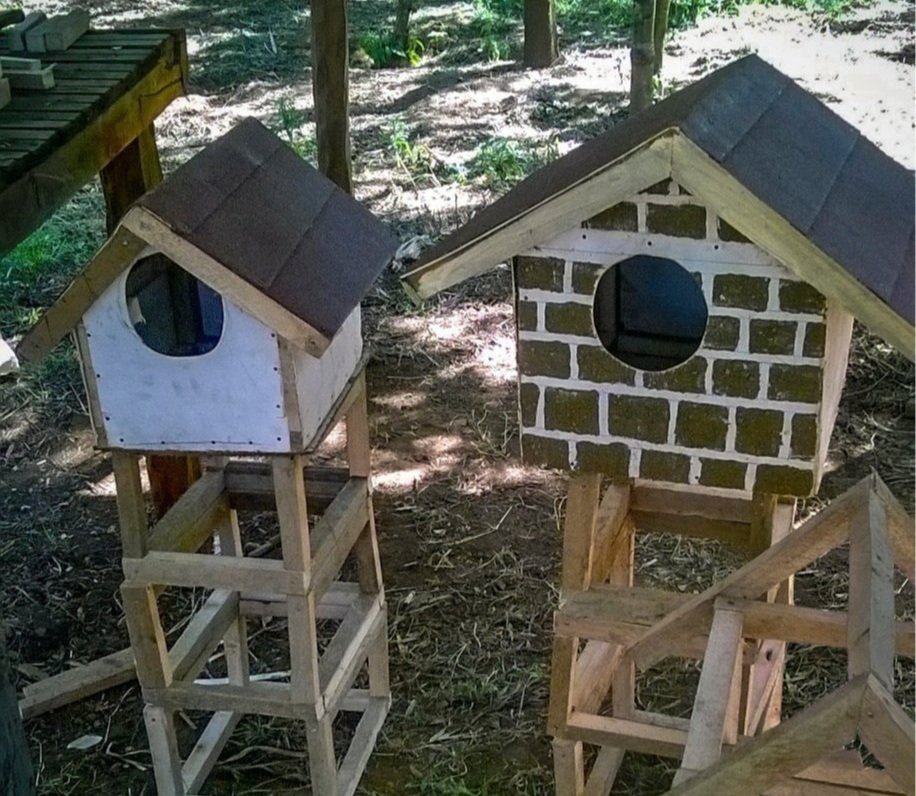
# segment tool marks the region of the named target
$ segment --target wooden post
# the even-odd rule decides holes
[[[0,620],[0,796],[30,796],[35,792],[32,766],[24,733],[22,728],[18,704],[15,692],[9,678],[9,666],[7,656],[4,628]]]
[[[154,127],[152,123],[103,168],[99,175],[106,206],[106,225],[109,236],[113,233],[121,219],[133,203],[162,180],[162,173]],[[149,455],[146,460],[153,502],[158,516],[162,516],[200,474],[199,460],[195,457]]]
[[[346,192],[352,193],[351,158],[349,126],[348,43],[347,0],[311,0],[311,45],[312,77],[319,169]]]
[[[524,65],[528,68],[545,68],[551,66],[559,57],[557,37],[555,4],[554,0],[525,0],[524,7]]]

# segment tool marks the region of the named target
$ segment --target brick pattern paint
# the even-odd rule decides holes
[[[805,496],[815,489],[826,328],[825,299],[668,180],[604,212],[516,260],[519,383],[523,457],[526,462],[564,469],[604,472],[613,476],[720,489]],[[638,253],[673,258],[694,275],[702,289],[710,315],[705,336],[696,354],[680,366],[661,372],[640,371],[618,361],[601,346],[594,329],[592,306],[596,282],[609,266]]]

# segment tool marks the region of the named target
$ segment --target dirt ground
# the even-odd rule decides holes
[[[544,736],[551,612],[555,606],[564,479],[519,464],[515,394],[515,356],[508,274],[500,269],[417,309],[402,295],[395,274],[386,273],[365,304],[365,336],[375,355],[368,370],[378,523],[389,605],[394,705],[359,793],[369,796],[482,796],[551,794],[549,744]],[[578,28],[564,31],[562,61],[550,70],[525,72],[512,60],[488,62],[470,30],[472,2],[426,0],[415,22],[424,38],[446,42],[413,69],[372,70],[356,64],[351,75],[356,194],[415,250],[460,223],[502,189],[483,178],[450,179],[494,136],[565,151],[622,117],[629,59],[622,35]],[[126,646],[127,636],[118,603],[119,557],[111,472],[106,457],[94,450],[73,351],[65,347],[38,373],[0,383],[0,612],[6,620],[19,686]],[[776,7],[746,6],[736,16],[710,17],[670,38],[662,91],[669,92],[746,52],[755,51],[810,89],[895,158],[913,167],[913,2],[887,2],[830,19]],[[191,92],[168,110],[156,126],[166,168],[173,168],[244,116],[253,115],[307,147],[312,127],[305,2],[248,0],[215,6],[200,0],[99,0],[87,3],[98,25],[186,27],[191,60]],[[799,507],[806,514],[875,469],[912,512],[914,459],[913,366],[877,339],[858,329],[826,477],[819,496]],[[137,687],[127,685],[27,724],[42,794],[154,794]],[[245,719],[206,790],[215,794],[294,793],[307,784],[302,727],[285,720]],[[76,196],[41,239],[44,265],[20,300],[35,310],[54,299],[88,247],[101,241],[103,220],[97,186]],[[740,559],[717,546],[656,536],[639,549],[640,581],[692,592],[721,576]],[[787,672],[785,703],[789,713],[838,685],[846,675],[842,655],[795,647]],[[688,716],[697,666],[668,663],[640,679],[639,700],[645,709]],[[845,601],[842,551],[798,576],[799,602],[837,608]],[[646,756],[628,755],[614,793],[652,796],[669,786],[671,764]],[[392,143],[392,124],[401,124],[412,146],[426,148],[433,169],[413,171]],[[378,24],[382,0],[352,0],[353,39]],[[265,667],[283,636],[282,622],[259,628]],[[898,697],[913,712],[913,668],[901,661]],[[271,530],[268,517],[244,517],[251,546]],[[912,618],[912,585],[899,582],[899,613]],[[70,742],[87,733],[103,737],[87,752],[66,749]],[[283,100],[294,107],[295,124],[280,120]],[[42,6],[53,11],[70,3],[51,0]],[[508,55],[519,50],[517,28]],[[6,337],[23,328],[0,328]]]

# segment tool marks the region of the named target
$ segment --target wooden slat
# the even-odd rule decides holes
[[[604,747],[599,749],[581,796],[609,796],[624,756],[625,750],[617,747]]]
[[[345,560],[352,550],[358,537],[368,522],[368,484],[366,479],[351,478],[312,530],[312,590],[319,601],[329,586],[336,578]]]
[[[290,688],[288,684],[268,682],[254,682],[246,686],[226,685],[207,685],[199,683],[176,682],[166,689],[144,688],[144,698],[148,703],[172,710],[183,709],[215,712],[223,710],[303,720],[311,706],[295,702],[290,697]]]
[[[913,761],[916,748],[916,736],[913,721],[895,701],[893,695],[879,678],[868,674],[868,685],[864,696],[858,731],[863,742],[868,749],[881,763],[897,784],[908,794],[916,793],[916,766]]]
[[[198,792],[217,761],[221,752],[241,718],[241,714],[229,711],[218,711],[213,715],[200,736],[182,768],[182,778],[186,793],[193,794]]]
[[[556,796],[580,796],[584,788],[584,766],[583,745],[581,741],[573,741],[563,738],[553,738],[552,747]]]
[[[282,560],[223,557],[204,554],[164,552],[150,552],[142,559],[125,558],[122,562],[126,586],[159,585],[194,588],[263,591],[269,591],[273,588],[292,595],[309,593],[309,574],[285,569]]]
[[[353,796],[356,791],[390,707],[390,698],[382,697],[372,697],[358,724],[349,748],[341,764],[338,775],[338,793],[342,796]]]
[[[670,791],[670,796],[733,796],[740,793],[759,793],[811,765],[828,753],[841,749],[854,735],[866,686],[866,677],[859,677],[847,683],[832,693],[752,741],[743,744],[715,764]]]
[[[759,555],[746,565],[695,597],[654,626],[628,650],[640,666],[650,665],[659,659],[662,649],[676,647],[679,640],[689,636],[711,619],[712,603],[719,596],[753,599],[792,575],[798,570],[840,544],[847,538],[851,521],[860,506],[867,500],[873,484],[873,478],[866,478],[805,523],[794,532]]]
[[[655,726],[632,720],[574,712],[567,721],[566,730],[566,737],[601,746],[618,747],[642,753],[678,758],[682,755],[687,738],[685,731],[664,727]]]
[[[735,677],[740,677],[740,662],[739,651],[742,639],[743,617],[740,611],[731,610],[717,603],[692,712],[685,749],[680,767],[676,773],[673,782],[675,786],[689,779],[718,760],[721,752],[729,711],[729,703],[733,702]]]
[[[228,500],[223,473],[219,470],[209,470],[194,482],[151,530],[148,547],[150,551],[194,553],[212,536],[216,523],[229,511]]]
[[[225,471],[226,486],[232,508],[258,510],[276,510],[276,502],[270,465],[265,463],[232,461]],[[314,513],[324,512],[349,479],[349,474],[346,468],[327,467],[307,467],[305,471],[307,504]]]

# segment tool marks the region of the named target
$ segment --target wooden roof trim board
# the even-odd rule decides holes
[[[131,209],[122,221],[122,226],[148,242],[153,248],[179,263],[191,273],[218,293],[234,302],[290,342],[303,348],[312,355],[318,357],[326,350],[332,340],[282,306],[256,287],[183,238],[149,210],[139,205]]]
[[[913,324],[902,317],[838,263],[818,248],[804,235],[764,202],[753,195],[722,167],[685,136],[679,135],[674,139],[672,153],[672,178],[702,200],[727,222],[764,249],[802,279],[810,284],[830,299],[834,299],[869,328],[907,356],[911,361],[916,360],[916,347]]]
[[[671,143],[675,130],[667,130],[612,162],[604,164],[573,185],[516,215],[479,236],[405,274],[402,278],[405,289],[414,299],[425,299],[466,279],[490,270],[500,262],[549,240],[609,206],[670,175],[671,165]]]

